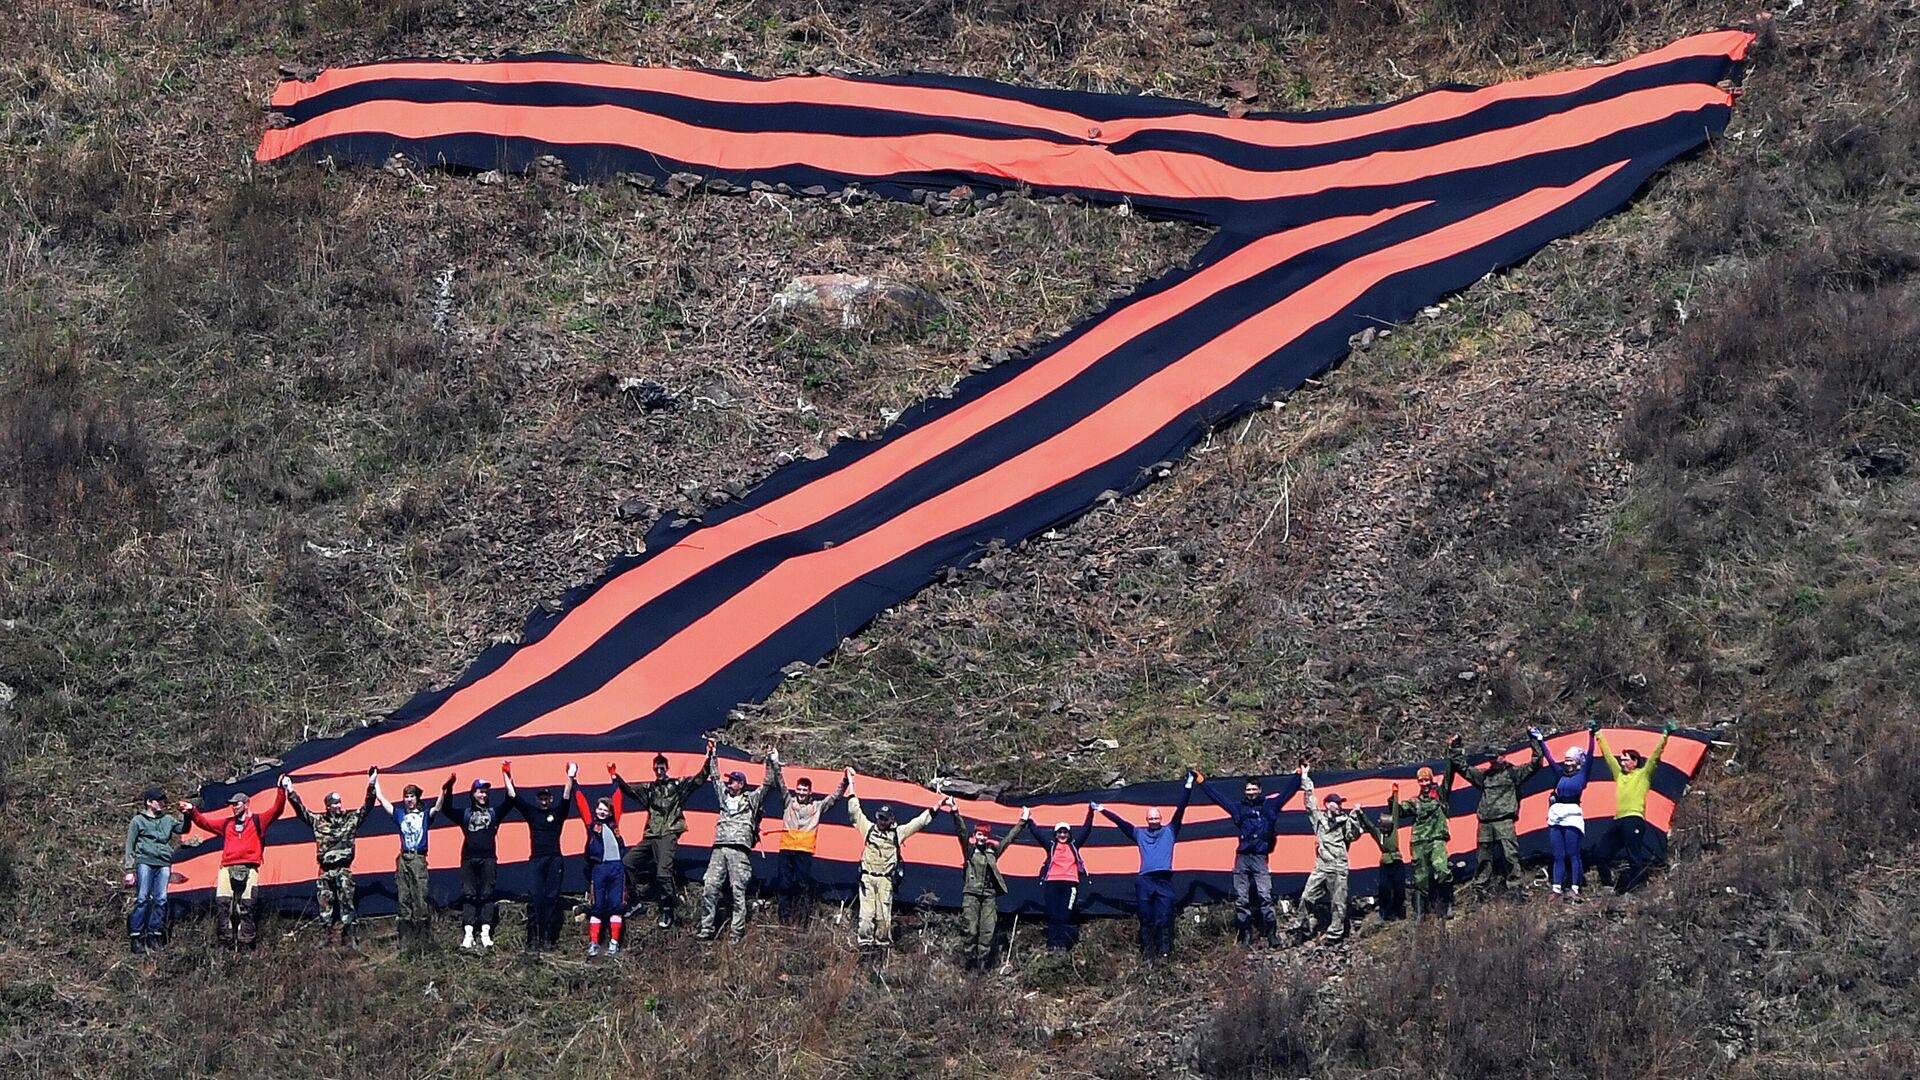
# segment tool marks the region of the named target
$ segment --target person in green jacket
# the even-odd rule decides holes
[[[1437,781],[1432,767],[1422,765],[1416,775],[1419,792],[1412,801],[1391,800],[1389,809],[1394,827],[1407,823],[1412,823],[1411,845],[1413,898],[1416,918],[1424,918],[1430,911],[1443,912],[1446,918],[1454,918],[1453,872],[1448,858],[1450,799],[1455,770],[1448,763],[1442,780]]]
[[[926,827],[932,821],[933,809],[927,809],[906,823],[898,822],[891,805],[881,805],[869,819],[854,789],[857,775],[850,767],[847,772],[847,798],[850,816],[862,840],[858,900],[858,945],[891,945],[894,887],[900,871],[902,846],[907,838]]]
[[[1405,917],[1406,895],[1406,871],[1399,844],[1395,806],[1398,802],[1399,786],[1391,785],[1388,805],[1382,812],[1377,822],[1362,812],[1359,819],[1379,847],[1380,853],[1376,891],[1376,908],[1383,922],[1400,920]]]
[[[123,860],[124,884],[135,889],[135,901],[128,918],[129,945],[135,955],[161,945],[167,928],[168,894],[176,842],[187,830],[187,822],[166,812],[166,795],[159,787],[150,787],[143,794],[144,808],[134,815],[128,827]]]
[[[1011,827],[997,842],[985,822],[971,827],[952,800],[948,799],[942,807],[952,814],[963,861],[962,919],[966,971],[989,970],[999,918],[998,898],[1010,891],[1006,879],[998,865],[998,859],[1013,842],[1030,818],[1030,809],[1022,808],[1021,823]]]
[[[365,796],[359,809],[346,810],[339,792],[326,793],[324,812],[316,814],[304,805],[290,778],[283,776],[281,781],[289,802],[298,816],[313,832],[319,871],[315,884],[321,922],[331,940],[353,946],[357,944],[357,917],[355,887],[352,870],[357,833],[365,818],[377,804],[377,769],[369,769]]]
[[[1643,883],[1654,857],[1654,837],[1658,832],[1645,819],[1645,805],[1662,756],[1677,725],[1670,721],[1663,725],[1662,736],[1650,758],[1643,758],[1636,750],[1628,749],[1616,756],[1609,747],[1604,734],[1597,735],[1598,750],[1615,783],[1616,805],[1612,826],[1596,850],[1595,859],[1602,885],[1613,884],[1617,894],[1625,895]],[[1623,852],[1630,864],[1627,873],[1614,881],[1613,864]]]
[[[684,809],[689,797],[710,779],[713,767],[715,743],[707,740],[707,756],[701,770],[690,776],[677,778],[669,776],[669,761],[663,753],[653,758],[654,781],[632,784],[615,775],[615,782],[628,802],[627,811],[644,810],[648,816],[642,840],[629,848],[623,857],[627,878],[627,889],[631,904],[626,915],[630,918],[640,910],[646,894],[645,883],[650,879],[658,910],[658,926],[663,929],[673,926],[679,895],[676,865],[679,839],[687,828]]]
[[[1546,766],[1537,747],[1529,746],[1530,759],[1526,766],[1516,766],[1501,756],[1493,755],[1485,767],[1475,767],[1466,763],[1461,750],[1461,736],[1455,735],[1449,739],[1449,766],[1482,792],[1478,812],[1477,865],[1472,883],[1478,885],[1493,880],[1497,863],[1499,867],[1499,879],[1503,887],[1519,886],[1521,879],[1519,851],[1515,829],[1519,808],[1519,788]]]
[[[1298,770],[1306,811],[1315,836],[1316,860],[1299,900],[1299,916],[1292,932],[1295,945],[1301,944],[1311,937],[1316,924],[1315,905],[1324,901],[1329,908],[1329,926],[1322,940],[1329,945],[1341,944],[1348,932],[1349,846],[1370,829],[1363,815],[1346,807],[1344,798],[1336,793],[1326,796],[1324,809],[1317,798],[1308,763],[1303,761]]]
[[[744,939],[748,913],[748,891],[752,876],[751,853],[760,840],[760,823],[765,799],[780,783],[780,762],[777,752],[769,748],[765,755],[765,775],[759,787],[749,788],[745,772],[735,770],[714,781],[718,814],[703,886],[701,913],[697,937],[709,941],[717,935],[719,905],[723,893],[731,898],[729,940],[737,944]],[[710,749],[708,772],[713,771]]]

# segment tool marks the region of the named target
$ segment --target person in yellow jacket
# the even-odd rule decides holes
[[[863,945],[890,945],[892,938],[892,914],[895,884],[900,873],[902,845],[907,838],[925,828],[933,819],[933,809],[926,810],[906,823],[899,823],[891,806],[882,804],[869,819],[854,789],[857,774],[849,767],[846,776],[846,790],[850,816],[862,840],[863,848],[858,896],[858,944]],[[938,809],[951,810],[953,800],[945,799]]]
[[[1615,783],[1616,805],[1612,827],[1597,849],[1595,859],[1602,885],[1613,884],[1618,894],[1629,893],[1644,881],[1654,856],[1654,835],[1658,832],[1645,819],[1646,801],[1662,756],[1676,725],[1669,720],[1651,757],[1645,758],[1632,748],[1616,755],[1611,751],[1604,734],[1597,734],[1597,747]],[[1626,874],[1614,881],[1613,864],[1622,853],[1630,864]]]

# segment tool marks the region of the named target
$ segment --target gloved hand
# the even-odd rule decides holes
[[[1587,730],[1591,733],[1596,733],[1600,730],[1601,724],[1598,716],[1590,716],[1587,722]]]
[[[1096,802],[1092,802],[1088,805],[1093,812],[1097,813],[1103,810],[1103,804]]]
[[[1670,735],[1677,731],[1677,725],[1670,719],[1663,724],[1663,734]]]
[[[573,762],[569,762],[566,768],[566,774],[569,779],[573,779],[577,777],[577,764]]]

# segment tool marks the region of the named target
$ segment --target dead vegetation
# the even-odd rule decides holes
[[[739,952],[651,942],[618,971],[459,957],[331,956],[282,919],[263,957],[238,963],[185,942],[148,969],[119,955],[116,833],[132,791],[152,779],[181,789],[398,703],[637,542],[651,520],[729,499],[786,459],[880,423],[994,351],[1049,336],[1198,247],[1192,229],[1021,199],[937,219],[914,207],[650,194],[529,179],[245,166],[277,67],[533,47],[752,69],[929,67],[1057,85],[1216,97],[1226,82],[1253,79],[1263,108],[1325,107],[1579,62],[1745,15],[1696,4],[1332,2],[1181,7],[1114,4],[590,4],[181,0],[143,5],[32,4],[0,14],[0,146],[16,164],[0,218],[0,679],[18,696],[0,717],[7,794],[87,821],[91,842],[17,811],[0,832],[0,1028],[12,1059],[32,1075],[289,1073],[1008,1076],[1909,1076],[1916,1070],[1915,763],[1916,488],[1915,26],[1902,3],[1796,11],[1764,50],[1728,140],[1659,178],[1638,206],[1373,342],[1320,388],[1220,432],[1164,481],[1020,552],[1000,552],[903,608],[747,720],[743,740],[779,739],[788,756],[915,776],[957,771],[1022,788],[1079,787],[1206,764],[1231,772],[1315,754],[1363,764],[1423,755],[1450,729],[1481,739],[1601,714],[1717,726],[1729,744],[1681,815],[1673,871],[1644,899],[1547,912],[1476,906],[1449,929],[1368,931],[1347,956],[1244,962],[1212,920],[1180,923],[1183,964],[1152,974],[1133,964],[1122,925],[1100,925],[1071,960],[1022,956],[1009,974],[968,982],[953,969],[936,915],[881,969],[859,967],[829,926],[798,938],[768,928]],[[765,317],[769,296],[793,275],[883,273],[938,292],[953,317],[913,333],[845,333]],[[626,379],[655,382],[676,404],[648,409]]]

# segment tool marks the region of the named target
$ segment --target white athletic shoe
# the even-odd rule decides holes
[[[490,948],[494,945],[489,926],[482,926],[479,930],[481,945],[486,948]]]
[[[590,942],[587,947],[586,954],[589,957],[594,957],[600,954],[600,947],[598,942]]]
[[[609,956],[617,955],[619,951],[619,945],[618,941],[611,941],[608,945],[606,951]]]
[[[474,945],[474,927],[468,925],[465,930],[461,948],[466,949],[471,949]]]

